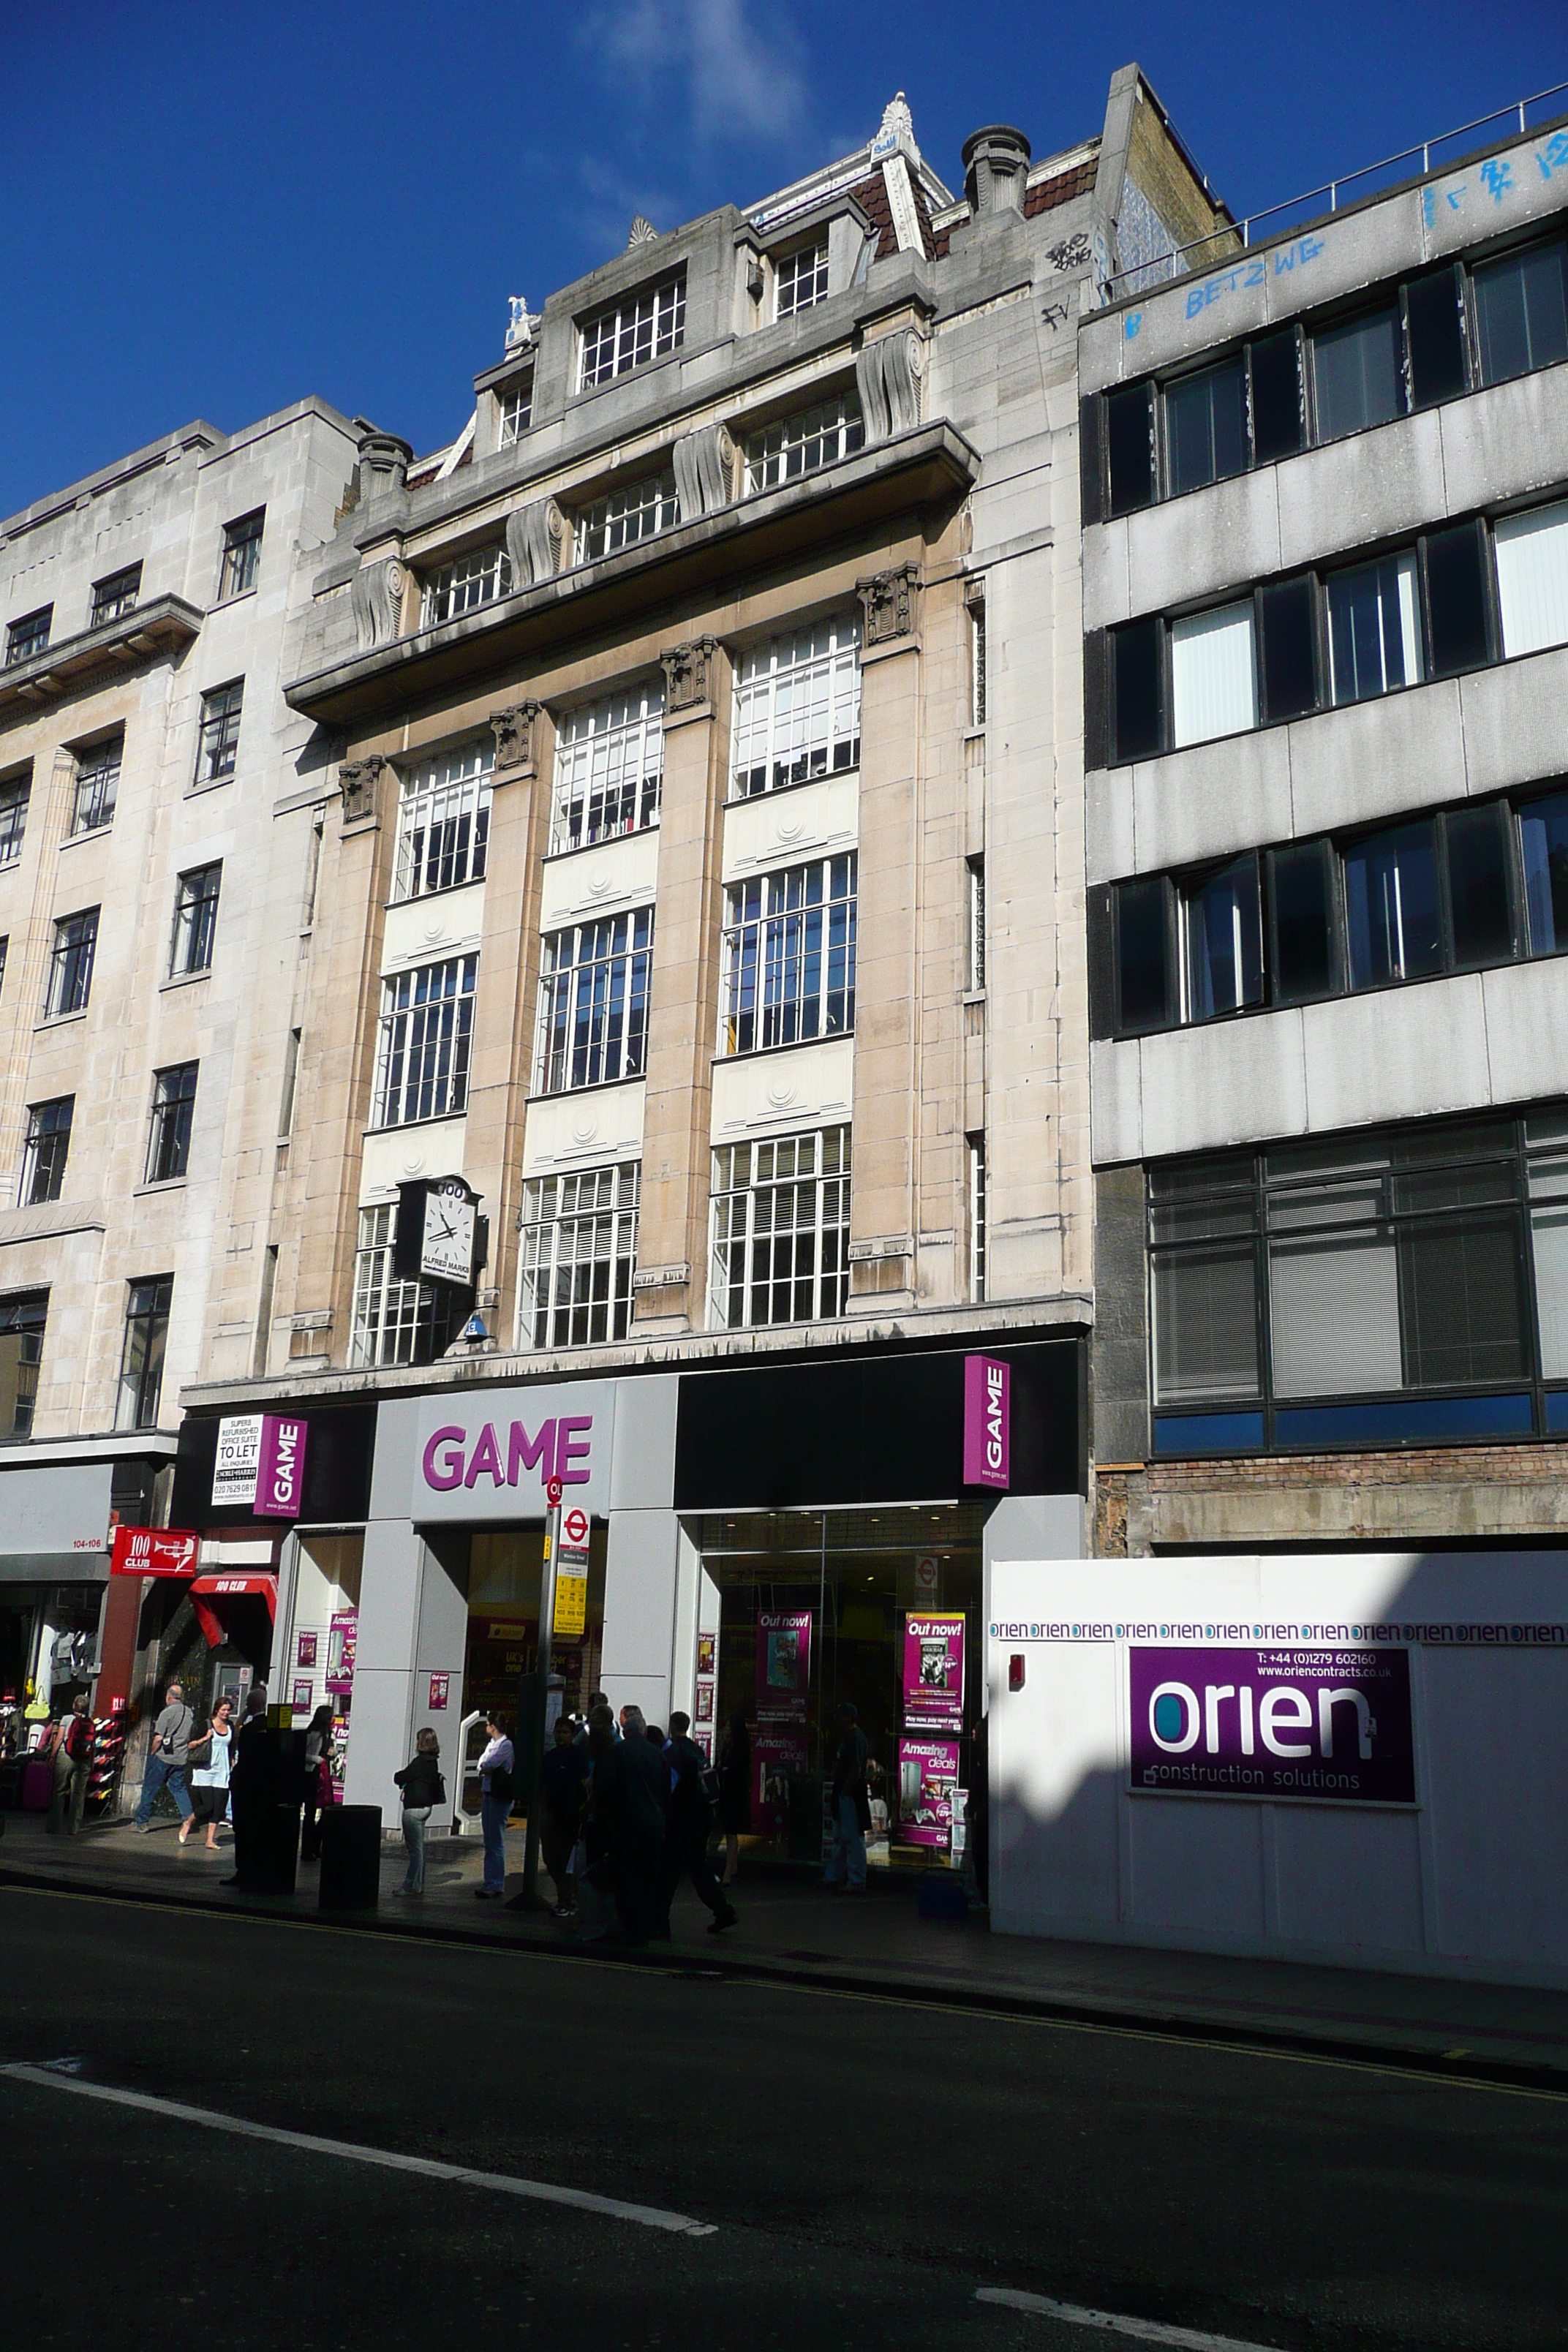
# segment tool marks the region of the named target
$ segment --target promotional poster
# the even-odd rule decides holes
[[[901,1680],[904,1720],[909,1727],[961,1730],[963,1712],[964,1651],[964,1617],[961,1614],[908,1612],[905,1621]]]
[[[791,1777],[805,1773],[807,1761],[806,1734],[803,1723],[760,1724],[752,1740],[753,1799],[753,1828],[763,1834],[783,1832],[788,1826]]]
[[[330,1695],[341,1696],[352,1693],[357,1637],[357,1610],[332,1614],[330,1622],[326,1665],[323,1686]]]
[[[957,1739],[905,1737],[899,1740],[899,1807],[894,1836],[900,1845],[947,1850],[952,1843],[960,1751]]]
[[[1139,1791],[1347,1802],[1412,1804],[1415,1797],[1408,1651],[1401,1647],[1165,1647],[1134,1643],[1129,1646],[1130,1786]]]
[[[756,1702],[759,1720],[805,1717],[809,1692],[812,1622],[811,1612],[763,1612],[758,1618],[756,1669]]]

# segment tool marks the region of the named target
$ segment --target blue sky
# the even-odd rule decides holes
[[[908,92],[922,152],[955,188],[962,139],[982,122],[1014,121],[1044,155],[1100,129],[1110,72],[1136,58],[1215,185],[1237,212],[1258,208],[1568,77],[1568,17],[1560,0],[1493,0],[1489,6],[1380,0],[1173,8],[1128,0],[1116,11],[917,0],[764,5],[758,0],[472,0],[465,8],[258,0],[78,0],[68,12],[0,0],[0,146],[8,165],[7,229],[0,247],[0,517],[197,415],[232,429],[312,391],[431,449],[461,427],[474,373],[500,356],[509,294],[542,297],[623,248],[635,211],[667,229],[726,199],[743,204],[864,141],[897,87]]]

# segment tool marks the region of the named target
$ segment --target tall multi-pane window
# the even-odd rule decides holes
[[[533,376],[531,369],[521,380],[508,386],[498,396],[498,446],[507,446],[516,443],[531,425],[533,391]]]
[[[170,978],[188,977],[208,970],[212,962],[222,874],[221,861],[180,874],[177,884],[170,964]]]
[[[712,1154],[709,1312],[711,1328],[734,1329],[835,1318],[843,1313],[847,1291],[847,1252],[850,1207],[850,1129],[847,1125],[775,1139],[721,1146]]]
[[[831,773],[857,770],[860,753],[860,631],[858,618],[840,616],[756,647],[736,665],[731,797],[744,798]]]
[[[865,436],[862,414],[854,394],[840,394],[759,428],[745,442],[745,492],[751,496],[835,463],[863,446]]]
[[[405,773],[401,781],[394,900],[397,903],[484,878],[494,761],[494,745],[479,743],[448,752]]]
[[[553,854],[635,832],[657,823],[659,812],[663,765],[663,697],[661,688],[651,685],[563,715],[557,733],[551,848]]]
[[[7,667],[30,659],[48,647],[52,621],[52,604],[22,616],[7,625],[5,660]]]
[[[220,602],[254,589],[258,574],[265,520],[265,509],[258,509],[225,526],[218,594]]]
[[[244,681],[240,678],[204,693],[202,698],[195,778],[197,784],[217,782],[234,773],[237,754],[237,740],[241,723]]]
[[[681,517],[673,470],[666,470],[618,487],[580,511],[574,534],[574,557],[577,564],[594,562],[679,523]]]
[[[526,1185],[520,1233],[518,1345],[523,1348],[563,1348],[625,1339],[631,1326],[640,1163],[632,1161],[540,1179]]]
[[[462,1309],[459,1297],[416,1280],[398,1279],[394,1271],[395,1207],[385,1205],[360,1208],[351,1318],[349,1361],[353,1369],[430,1362],[450,1344]]]
[[[123,737],[117,735],[80,751],[77,757],[70,835],[74,836],[107,826],[112,820],[122,761]]]
[[[547,936],[543,940],[533,1091],[546,1095],[640,1075],[644,1069],[654,923],[653,908],[606,917]]]
[[[981,854],[966,860],[967,898],[967,988],[970,992],[983,992],[986,985],[986,906],[984,858]]]
[[[0,782],[0,868],[9,865],[20,857],[30,798],[31,772],[30,769]]]
[[[828,290],[828,242],[824,238],[783,256],[775,265],[775,317],[781,320],[826,299]]]
[[[423,583],[420,627],[427,628],[447,623],[511,593],[512,582],[510,560],[502,544],[474,550],[427,576]]]
[[[29,1106],[18,1202],[24,1207],[51,1202],[59,1197],[68,1158],[75,1097],[68,1096]]]
[[[384,981],[374,1123],[385,1127],[461,1114],[466,1108],[478,956],[470,955],[391,976]]]
[[[142,566],[139,562],[93,584],[89,626],[97,629],[122,617],[135,607],[140,595]]]
[[[145,1175],[147,1183],[169,1182],[184,1179],[187,1171],[199,1065],[194,1062],[160,1070],[155,1075]]]
[[[985,1143],[983,1132],[967,1138],[969,1172],[970,1245],[970,1294],[973,1303],[984,1303],[986,1297],[987,1213]]]
[[[0,1435],[26,1437],[32,1431],[49,1294],[46,1289],[0,1296]]]
[[[129,1286],[115,1426],[121,1431],[155,1427],[158,1418],[174,1276],[167,1275],[132,1282]]]
[[[100,909],[94,908],[56,920],[46,981],[45,1018],[71,1013],[85,1009],[89,997]]]
[[[728,887],[722,948],[719,1051],[735,1054],[850,1032],[855,1019],[857,853],[851,852],[754,877]]]
[[[1331,698],[1337,705],[1380,695],[1398,687],[1420,682],[1423,674],[1415,552],[1331,574],[1325,583]]]
[[[579,390],[611,381],[631,369],[679,348],[683,341],[686,292],[685,269],[658,285],[631,294],[583,324],[578,386]]]
[[[970,604],[968,609],[970,630],[970,677],[971,697],[970,723],[974,729],[986,725],[987,696],[987,672],[986,607],[983,598]]]

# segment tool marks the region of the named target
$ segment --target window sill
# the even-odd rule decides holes
[[[742,1062],[751,1062],[853,1039],[855,1033],[853,1026],[767,1046],[757,1046],[730,1051],[720,1049],[713,1054],[712,1061],[714,1067]]]
[[[860,773],[859,762],[848,767],[826,771],[821,774],[771,787],[753,794],[736,794],[732,791],[723,804],[726,809],[752,806],[764,801],[773,801],[786,795],[837,782],[858,782]]]
[[[210,965],[195,971],[170,976],[159,984],[159,992],[166,992],[190,987],[210,979],[213,969]]]
[[[967,989],[962,992],[961,1001],[965,1007],[975,1005],[984,1006],[986,1001],[986,990],[983,987]]]
[[[89,1008],[85,1005],[78,1010],[45,1016],[35,1024],[35,1034],[41,1031],[62,1028],[78,1022],[85,1021]]]
[[[254,585],[216,600],[207,608],[208,615],[227,610],[243,603],[258,594],[258,588]]]
[[[560,1101],[570,1098],[578,1098],[609,1089],[645,1081],[647,1070],[639,1069],[618,1076],[547,1091],[531,1090],[527,1098],[528,1104]]]
[[[233,782],[238,771],[232,771],[227,774],[217,778],[194,780],[186,789],[184,798],[196,797]]]
[[[659,819],[657,815],[650,824],[624,832],[606,835],[591,842],[570,844],[561,848],[546,850],[542,863],[549,864],[613,848],[620,843],[633,841],[659,830]]]
[[[483,888],[486,877],[468,877],[464,881],[439,887],[405,897],[395,897],[386,901],[387,911],[422,906],[437,900],[447,900],[460,891]],[[308,929],[301,932],[302,937],[310,935]]]
[[[137,1198],[171,1192],[184,1190],[188,1179],[184,1175],[176,1177],[145,1182],[133,1187],[132,1197]]]
[[[103,838],[112,832],[112,818],[103,824],[70,833],[62,838],[58,846],[62,850]]]
[[[368,1127],[362,1132],[364,1139],[374,1136],[416,1132],[437,1126],[447,1125],[466,1118],[468,1106],[463,1106],[421,1118]],[[289,1138],[280,1138],[279,1142],[287,1142]]]

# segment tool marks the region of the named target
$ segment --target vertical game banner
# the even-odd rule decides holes
[[[963,1483],[1006,1492],[1010,1485],[1010,1368],[1005,1361],[972,1354],[963,1360]]]
[[[902,1669],[903,1714],[907,1727],[960,1731],[963,1723],[964,1673],[964,1617],[955,1613],[929,1614],[908,1612],[905,1621]]]
[[[899,1774],[899,1806],[894,1835],[900,1846],[948,1850],[952,1843],[960,1752],[957,1739],[904,1737],[898,1743]]]
[[[307,1422],[295,1416],[247,1414],[224,1417],[219,1421],[211,1494],[213,1507],[249,1508],[258,1516],[290,1517],[300,1517],[308,1435]]]
[[[756,1702],[758,1720],[797,1719],[804,1724],[809,1694],[812,1612],[760,1612],[758,1620],[756,1666]]]

